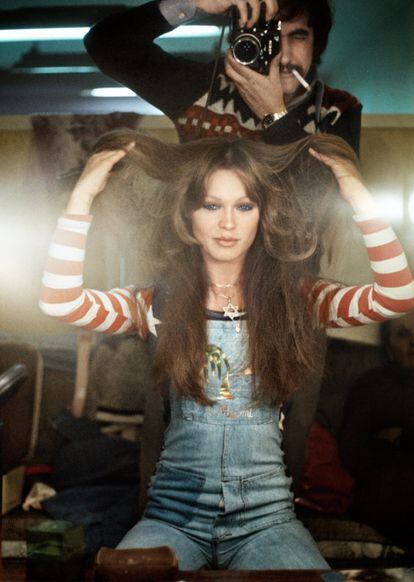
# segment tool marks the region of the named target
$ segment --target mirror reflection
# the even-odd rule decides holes
[[[326,235],[319,271],[311,274],[359,289],[347,302],[346,313],[339,308],[336,321],[317,337],[313,369],[297,367],[298,391],[277,402],[283,445],[279,442],[280,466],[287,465],[286,483],[265,482],[273,497],[276,486],[292,497],[291,506],[316,543],[316,555],[293,553],[292,561],[269,562],[255,549],[257,559],[237,562],[184,560],[176,547],[179,569],[311,569],[398,566],[410,564],[412,490],[411,314],[384,324],[378,322],[409,310],[411,281],[404,268],[413,266],[414,183],[413,170],[413,104],[414,68],[409,50],[413,37],[413,7],[405,2],[377,2],[375,7],[349,0],[313,1],[268,0],[262,4],[213,0],[163,0],[158,4],[47,1],[4,1],[0,13],[0,71],[2,87],[0,106],[1,229],[0,373],[8,373],[15,364],[25,365],[27,378],[0,410],[3,427],[2,473],[9,484],[3,494],[2,557],[12,556],[22,530],[55,518],[85,525],[77,532],[80,556],[86,547],[91,557],[103,546],[115,548],[146,510],[148,519],[162,520],[147,498],[147,488],[162,446],[166,425],[171,436],[175,401],[158,391],[152,372],[153,356],[141,328],[134,323],[127,335],[98,334],[116,323],[94,319],[101,306],[126,299],[90,293],[91,310],[79,302],[75,311],[66,309],[81,284],[78,270],[68,273],[58,263],[63,247],[80,250],[86,240],[85,216],[92,212],[84,277],[88,289],[152,289],[164,266],[157,256],[165,242],[170,190],[187,159],[151,146],[165,168],[162,176],[135,158],[135,132],[171,145],[209,138],[242,138],[258,145],[280,146],[293,174],[280,174],[283,187],[291,186],[311,218],[305,234],[296,226],[295,253],[315,231],[318,242]],[[352,311],[374,278],[363,240],[337,178],[331,183],[332,201],[325,221],[323,195],[336,171],[326,160],[287,146],[318,134],[341,137],[348,144],[347,156],[358,155],[363,181],[374,198],[380,220],[390,224],[404,249],[407,263],[393,247],[385,257],[377,250],[368,252],[380,274],[383,299],[373,325]],[[229,226],[216,226],[212,223],[190,223],[209,282],[206,308],[237,320],[248,304],[240,279],[244,267],[207,270],[214,254],[203,246],[203,233],[222,227],[221,247],[233,245]],[[92,210],[70,203],[91,153],[107,148],[126,153],[113,162],[105,195],[97,197]],[[232,412],[232,348],[217,341],[208,341],[207,366],[219,383],[224,432]],[[237,172],[216,187],[241,192],[237,211],[265,213]],[[236,203],[208,189],[208,173],[197,178],[209,196],[187,211],[186,220],[194,213],[236,207]],[[57,238],[49,250],[57,219],[67,209],[76,241]],[[136,318],[152,316],[150,326],[158,327],[157,311],[145,293],[134,300]],[[249,479],[272,471],[233,469],[240,480],[240,503],[249,504]],[[42,276],[51,315],[59,314],[61,321],[45,316],[38,307]],[[175,500],[180,487],[170,473],[156,472]],[[217,516],[232,502],[223,481],[219,486]],[[188,152],[189,168],[204,168],[201,159]],[[201,476],[195,459],[189,458],[190,473]],[[296,180],[301,171],[307,184],[301,192]],[[257,170],[263,172],[263,153],[257,153]],[[141,547],[138,536],[122,547]],[[107,499],[105,508],[95,506],[91,499]],[[253,370],[247,365],[243,369],[250,385]],[[324,151],[317,139],[305,146]],[[48,252],[54,265],[43,273]],[[90,525],[93,510],[99,515],[93,529]],[[376,239],[375,250],[391,242]],[[336,153],[328,138],[326,154]],[[161,458],[171,464],[168,447]],[[169,510],[160,496],[161,513]],[[171,452],[172,466],[180,456]],[[79,320],[80,328],[67,326]]]

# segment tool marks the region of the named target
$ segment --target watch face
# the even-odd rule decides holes
[[[273,114],[267,114],[263,119],[262,124],[264,128],[266,128],[270,126],[275,120]]]
[[[280,112],[268,114],[263,118],[262,123],[263,128],[266,129],[274,123],[283,117],[287,114],[287,110],[286,109]]]

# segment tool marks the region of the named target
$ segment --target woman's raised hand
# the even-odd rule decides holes
[[[105,188],[109,175],[115,164],[121,160],[134,146],[136,142],[132,142],[123,148],[110,150],[103,150],[92,155],[88,160],[73,190],[67,207],[66,212],[72,214],[89,214],[92,203],[96,196]]]
[[[364,184],[360,173],[355,163],[351,160],[337,156],[330,156],[319,152],[312,148],[309,148],[309,153],[321,162],[330,168],[336,179],[342,196],[351,206],[356,214],[369,214],[376,212],[377,208],[374,199]]]

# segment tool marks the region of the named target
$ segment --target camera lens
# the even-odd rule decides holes
[[[250,34],[241,34],[237,39],[232,46],[232,50],[235,60],[244,65],[249,65],[253,63],[257,60],[260,53],[260,44],[256,37]]]

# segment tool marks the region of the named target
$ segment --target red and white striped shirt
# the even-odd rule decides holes
[[[48,259],[42,282],[40,307],[44,313],[89,330],[114,334],[137,331],[144,339],[149,332],[156,334],[154,324],[159,323],[154,317],[152,309],[152,289],[137,290],[133,285],[104,292],[83,287],[83,267],[87,235],[91,222],[91,216],[65,215],[59,218],[56,231],[49,249]],[[347,286],[339,283],[317,278],[304,281],[304,290],[314,314],[315,324],[324,327],[348,327],[383,321],[400,315],[414,308],[414,283],[405,255],[393,230],[377,218],[360,217],[354,217],[362,233],[374,276],[374,283],[360,286]]]

